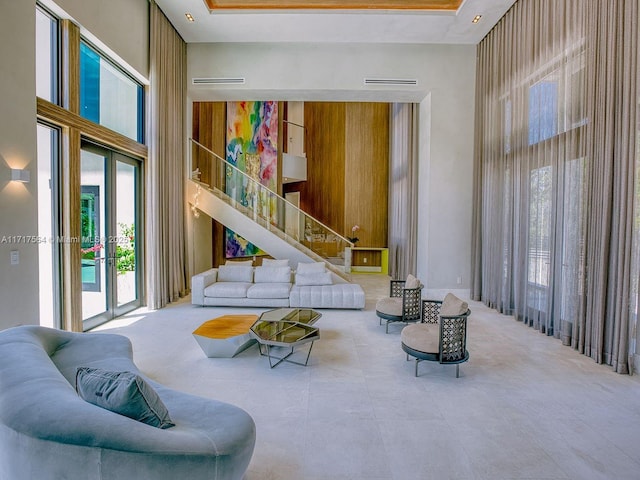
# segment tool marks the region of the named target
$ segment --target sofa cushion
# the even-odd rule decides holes
[[[258,299],[264,299],[287,298],[289,297],[291,287],[291,283],[287,282],[277,283],[256,283],[249,288],[247,292],[247,298]]]
[[[467,312],[468,308],[468,303],[462,300],[451,293],[448,293],[445,297],[442,304],[440,308],[439,314],[443,316],[454,316],[461,315]]]
[[[401,317],[403,312],[403,297],[386,297],[379,300],[376,305],[376,311],[383,314],[392,316],[396,316]]]
[[[298,263],[296,271],[297,274],[302,274],[321,273],[326,271],[326,266],[324,262],[314,262],[312,263]]]
[[[130,371],[117,372],[87,367],[78,367],[76,375],[76,390],[81,398],[90,403],[141,422],[163,429],[175,426],[170,417],[166,407],[155,391],[142,377]]]
[[[265,258],[263,259],[262,260],[262,266],[267,267],[280,267],[289,266],[289,260],[287,259],[273,259]]]
[[[230,298],[246,298],[248,289],[254,284],[248,282],[217,282],[204,289],[204,296],[207,297]]]
[[[254,283],[291,283],[291,268],[288,266],[264,266],[255,268],[254,277]]]
[[[333,280],[331,272],[324,271],[326,272],[302,273],[302,274],[298,272],[295,277],[295,284],[301,286],[310,286],[331,285],[333,284]]]
[[[232,265],[234,266],[225,265],[218,268],[217,282],[247,282],[251,283],[253,280],[253,267],[249,266],[240,266]]]
[[[410,274],[409,273],[405,282],[404,288],[409,289],[414,289],[420,287],[421,284],[419,280],[414,275]]]
[[[433,324],[419,323],[404,327],[401,332],[401,340],[403,344],[414,350],[427,353],[439,353],[439,324]]]

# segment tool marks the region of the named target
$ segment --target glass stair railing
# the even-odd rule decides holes
[[[276,234],[282,239],[316,261],[324,261],[329,269],[343,278],[350,281],[351,253],[352,243],[344,237],[294,205],[278,194],[260,183],[259,179],[253,177],[194,140],[190,138],[190,166],[192,174],[191,179],[258,224]],[[253,242],[259,247],[259,243]]]

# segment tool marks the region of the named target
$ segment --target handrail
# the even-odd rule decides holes
[[[245,172],[239,169],[234,165],[197,141],[189,137],[189,141],[201,148],[221,161],[227,166],[231,168],[234,171],[241,174],[245,178],[259,186],[259,188],[265,190],[287,204],[296,211],[311,219],[316,223],[346,243],[352,248],[354,247],[354,243],[349,240],[309,214],[293,204],[283,197],[266,186],[257,181]],[[192,172],[192,159],[190,153],[189,158],[190,162],[189,171]]]
[[[305,131],[306,129],[306,127],[305,126],[291,121],[285,120],[283,120],[283,123],[293,125],[304,129]]]

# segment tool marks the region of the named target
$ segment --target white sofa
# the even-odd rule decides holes
[[[359,285],[350,283],[334,283],[332,273],[326,270],[322,262],[307,264],[299,264],[295,272],[287,265],[253,267],[249,265],[225,265],[205,271],[192,277],[192,304],[206,306],[274,307],[362,309],[365,305],[365,293]]]
[[[90,367],[112,371],[140,373],[133,361],[132,345],[129,339],[120,335],[101,333],[74,333],[37,326],[20,326],[0,331],[0,471],[0,480],[119,480],[124,479],[147,480],[242,480],[254,450],[256,434],[255,423],[248,413],[238,407],[212,399],[198,397],[174,390],[145,378],[164,404],[174,426],[166,429],[157,428],[85,401],[75,390],[78,367]],[[109,398],[118,397],[121,390],[109,389]]]

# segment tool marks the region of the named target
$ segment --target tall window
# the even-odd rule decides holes
[[[483,221],[490,234],[486,238],[483,254],[489,267],[484,270],[483,285],[488,289],[484,295],[491,304],[547,334],[571,340],[572,328],[581,299],[584,268],[575,262],[585,261],[581,249],[584,244],[583,218],[584,214],[585,167],[587,163],[580,140],[584,135],[584,60],[585,42],[578,22],[553,31],[555,43],[562,46],[559,50],[542,49],[520,69],[513,71],[511,80],[489,84],[487,101],[483,106],[486,110],[486,119],[493,123],[490,129],[483,123],[483,145],[502,144],[498,150],[486,149],[484,197],[487,207],[483,214]],[[499,63],[502,57],[496,56],[487,61]],[[510,53],[516,57],[519,53],[517,49]],[[539,33],[532,31],[527,33],[534,36]]]
[[[36,96],[57,104],[58,97],[58,20],[39,6],[36,9]]]
[[[83,117],[113,130],[143,144],[144,98],[144,91],[142,86],[102,55],[94,48],[82,40],[80,50],[80,113]]]
[[[144,145],[144,88],[132,76],[80,36],[81,27],[71,21],[58,18],[42,6],[36,4],[36,69],[38,125],[38,204],[39,272],[41,324],[76,331],[89,328],[96,324],[82,323],[83,318],[90,316],[95,321],[123,314],[140,305],[143,294],[141,259],[143,255],[141,244],[134,239],[141,221],[138,210],[142,196],[141,166],[149,151]],[[111,154],[125,160],[110,161],[111,170],[100,169],[102,183],[83,177],[86,136],[104,146]],[[91,219],[101,223],[101,229],[84,228],[85,213],[95,209],[90,200],[102,207],[102,214]],[[93,283],[95,288],[88,293],[102,293],[102,305],[94,305],[85,300],[85,285]],[[69,59],[69,71],[79,70],[79,81],[73,81],[73,75],[65,75],[61,63],[62,58]],[[79,186],[83,196],[77,198],[68,194]],[[79,240],[90,236],[96,243],[87,245]],[[68,94],[69,105],[62,105],[62,92]],[[67,161],[76,155],[82,159],[82,163]],[[101,186],[100,196],[88,197]],[[92,311],[83,316],[84,310],[94,307]],[[63,107],[51,109],[49,103]],[[61,202],[61,198],[70,198],[70,202]]]
[[[638,89],[638,2],[588,2],[592,8],[585,9],[582,0],[519,0],[478,46],[478,83],[476,133],[476,189],[480,194],[474,214],[473,252],[477,252],[473,266],[472,298],[480,299],[573,347],[623,374],[629,371],[629,354],[635,351],[635,309],[629,310],[629,304],[638,300],[633,278],[629,278],[633,257],[640,258],[631,241],[631,229],[637,220],[631,216],[633,176],[637,161]],[[497,191],[503,185],[505,196]]]
[[[60,328],[59,287],[60,283],[59,260],[58,201],[58,191],[57,186],[59,157],[59,133],[57,129],[44,124],[38,123],[37,128],[37,186],[38,218],[39,294],[40,324],[44,326]]]
[[[558,115],[558,82],[549,78],[532,85],[529,89],[529,146],[552,137],[558,133],[557,123]]]

